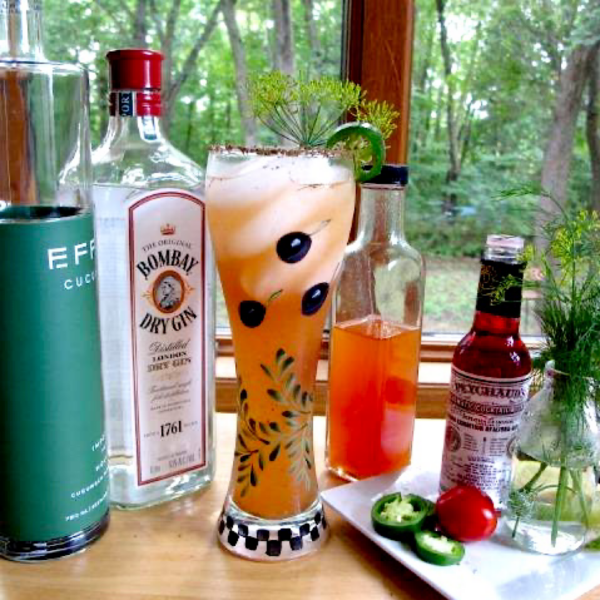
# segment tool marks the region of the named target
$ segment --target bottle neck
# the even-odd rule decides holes
[[[484,254],[481,263],[481,271],[478,285],[476,309],[475,328],[480,321],[481,326],[504,329],[517,332],[520,320],[523,281],[525,262],[498,260],[490,259]]]
[[[45,60],[43,49],[41,4],[39,0],[0,0],[0,58],[7,60],[36,61],[41,61]]]
[[[109,99],[109,108],[110,116],[106,139],[109,144],[140,141],[147,143],[154,143],[164,140],[161,123],[162,109],[160,91],[156,90],[148,91],[111,91]]]
[[[161,118],[154,116],[127,116],[115,115],[110,117],[104,143],[112,146],[116,145],[125,144],[130,145],[135,142],[150,143],[156,143],[164,141],[165,137],[162,131]]]
[[[363,184],[361,188],[360,207],[357,236],[357,240],[363,244],[368,243],[379,243],[396,244],[405,241],[404,228],[404,200],[405,188],[398,186],[373,185]]]

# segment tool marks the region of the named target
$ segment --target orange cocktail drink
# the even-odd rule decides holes
[[[372,315],[364,318],[335,324],[331,338],[333,360],[330,365],[330,390],[328,406],[328,465],[341,476],[348,479],[360,479],[401,469],[410,464],[417,395],[417,377],[421,334],[419,328],[398,324],[378,316]],[[353,373],[360,373],[360,377],[351,377]]]
[[[274,150],[221,149],[211,152],[208,165],[206,194],[209,225],[230,320],[239,385],[237,433],[234,462],[229,493],[220,528],[221,540],[230,550],[257,559],[291,558],[316,548],[318,540],[299,533],[323,525],[315,473],[312,437],[313,390],[323,327],[348,236],[353,213],[355,186],[351,162],[327,153]],[[281,536],[283,542],[303,546],[287,553],[275,543],[267,556],[252,554],[261,551],[261,541],[274,542]]]

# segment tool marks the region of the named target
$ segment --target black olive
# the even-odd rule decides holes
[[[258,327],[263,321],[266,314],[266,308],[260,302],[254,301],[242,301],[239,306],[239,315],[243,324],[250,328]]]
[[[329,290],[329,283],[319,283],[305,292],[302,299],[302,315],[309,316],[315,314],[322,306],[325,302],[327,298]]]
[[[311,236],[301,232],[292,232],[281,237],[277,243],[276,250],[279,257],[282,261],[291,264],[299,262],[306,256],[310,249],[312,244]]]

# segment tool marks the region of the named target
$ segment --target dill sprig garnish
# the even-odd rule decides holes
[[[253,113],[266,127],[284,139],[306,148],[323,146],[343,116],[347,115],[359,122],[367,122],[379,129],[384,139],[388,138],[396,128],[395,121],[399,115],[388,103],[368,100],[358,84],[329,77],[322,77],[317,79],[297,78],[277,71],[256,75],[250,79],[249,89]]]

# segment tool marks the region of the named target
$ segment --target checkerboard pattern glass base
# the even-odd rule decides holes
[[[262,561],[273,561],[288,560],[304,556],[318,550],[328,538],[329,530],[320,499],[310,510],[289,521],[270,521],[253,518],[231,504],[225,507],[219,519],[218,530],[219,540],[227,550],[237,555],[248,559]]]

